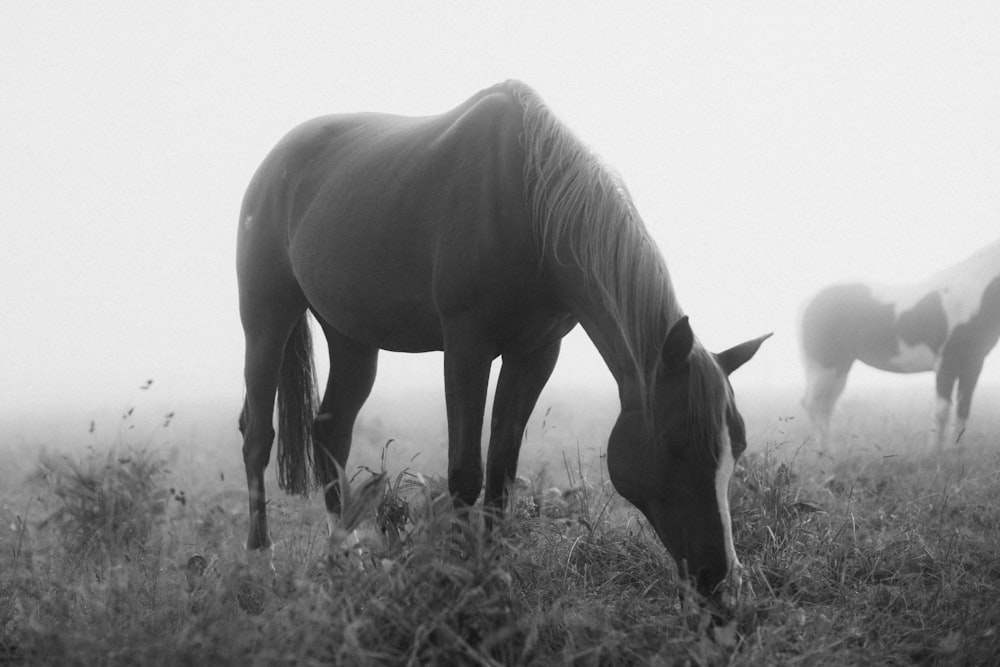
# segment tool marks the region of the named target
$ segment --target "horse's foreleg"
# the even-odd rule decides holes
[[[330,360],[330,371],[319,413],[313,425],[314,447],[314,468],[317,482],[324,488],[324,498],[328,515],[328,526],[332,536],[336,527],[341,505],[337,466],[345,468],[350,451],[353,429],[358,413],[369,395],[376,375],[378,348],[351,340],[321,322],[328,344]]]
[[[519,453],[526,424],[541,392],[555,366],[559,353],[561,340],[557,340],[528,354],[504,354],[501,370],[495,395],[490,440],[487,457],[486,486],[484,504],[491,509],[499,510],[503,505],[508,487],[515,479]]]
[[[469,506],[475,503],[482,488],[483,474],[481,451],[482,426],[491,364],[496,354],[495,347],[490,344],[479,322],[450,321],[444,328],[444,373],[448,428],[448,478],[449,492],[457,506]]]
[[[936,378],[936,392],[937,396],[934,417],[934,439],[936,448],[940,452],[943,447],[952,401],[952,397],[958,374],[954,363],[945,357],[937,369]]]
[[[969,362],[959,375],[957,389],[956,421],[954,432],[954,442],[958,442],[964,433],[971,408],[972,397],[983,366],[984,358],[978,358]]]

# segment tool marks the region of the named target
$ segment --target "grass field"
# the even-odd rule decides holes
[[[746,569],[734,627],[712,631],[707,615],[679,603],[675,567],[644,521],[612,492],[600,457],[614,414],[589,409],[584,420],[571,404],[543,407],[529,428],[517,506],[491,540],[478,528],[479,517],[458,517],[442,496],[443,437],[413,418],[390,423],[369,417],[360,426],[351,469],[361,542],[352,548],[342,535],[328,540],[321,498],[289,498],[272,489],[270,511],[275,546],[270,556],[248,555],[242,547],[247,525],[244,485],[234,415],[214,408],[171,416],[137,402],[136,411],[96,423],[64,426],[53,441],[43,430],[3,433],[0,553],[0,664],[359,664],[582,665],[681,664],[996,664],[1000,657],[1000,417],[993,410],[1000,393],[982,390],[963,443],[939,456],[924,445],[931,398],[911,391],[873,391],[850,394],[838,411],[836,442],[829,452],[816,452],[791,394],[743,400],[751,444],[733,484],[733,514],[738,552]],[[386,453],[388,493],[377,507],[367,496]]]

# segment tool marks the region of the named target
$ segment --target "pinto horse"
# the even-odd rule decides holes
[[[953,439],[956,443],[964,431],[970,410],[972,398],[985,358],[1000,338],[1000,240],[960,262],[912,286],[878,286],[854,283],[831,286],[820,291],[805,307],[801,322],[801,343],[808,385],[802,402],[824,445],[828,441],[830,420],[835,402],[845,387],[848,372],[856,359],[879,370],[901,373],[936,371],[937,402],[934,420],[937,447],[942,448],[956,385],[957,389],[956,421]]]
[[[250,510],[248,549],[269,547],[263,475],[275,435],[271,416],[277,391],[279,485],[289,493],[306,493],[312,485],[322,487],[332,527],[340,506],[335,479],[348,458],[355,419],[372,386],[379,349],[409,352],[443,350],[448,432],[448,488],[457,506],[475,504],[485,482],[480,443],[491,363],[502,356],[486,461],[484,506],[501,508],[515,473],[526,422],[556,362],[561,338],[581,322],[617,381],[622,411],[609,438],[607,458],[610,477],[618,492],[644,513],[677,563],[709,600],[718,600],[722,583],[738,564],[732,537],[727,491],[736,460],[747,444],[727,375],[753,356],[766,335],[715,355],[702,348],[680,308],[665,265],[619,178],[569,131],[530,88],[512,80],[482,91],[451,111],[436,116],[408,117],[367,113],[321,117],[297,126],[276,145],[255,174],[243,200],[237,247],[240,312],[245,335],[245,401],[240,419]],[[330,373],[320,406],[314,407],[308,311],[319,321],[329,349]]]

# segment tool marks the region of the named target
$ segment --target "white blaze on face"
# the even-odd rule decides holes
[[[729,488],[730,480],[735,468],[735,460],[732,453],[732,445],[729,433],[728,426],[724,423],[722,428],[721,449],[715,479],[717,502],[723,529],[728,569],[729,574],[737,573],[742,567],[737,557],[733,540],[731,518],[729,504]]]

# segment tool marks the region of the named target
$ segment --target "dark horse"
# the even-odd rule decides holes
[[[943,443],[953,397],[957,383],[957,402],[954,441],[960,439],[968,419],[972,398],[985,358],[1000,338],[1000,240],[914,286],[875,286],[858,283],[837,285],[823,289],[806,305],[801,322],[801,342],[807,377],[807,389],[802,402],[819,433],[820,443],[826,445],[833,406],[845,387],[848,372],[856,359],[875,368],[898,373],[936,371],[935,438],[939,449]]]
[[[607,464],[615,488],[645,514],[684,573],[690,573],[698,591],[711,598],[738,563],[732,540],[727,488],[736,460],[747,444],[727,375],[754,355],[764,336],[716,355],[706,351],[695,338],[677,302],[666,267],[620,180],[557,119],[530,87],[510,81],[485,90],[443,115],[416,118],[367,113],[321,117],[300,125],[278,143],[255,174],[243,201],[237,251],[241,317],[246,337],[246,397],[240,421],[249,494],[249,549],[269,546],[263,476],[275,434],[271,419],[277,389],[279,482],[286,491],[305,494],[312,483],[324,488],[327,511],[335,518],[339,505],[335,465],[347,462],[355,419],[373,384],[378,349],[411,352],[443,350],[448,430],[448,486],[457,506],[475,504],[484,483],[481,436],[490,367],[497,355],[503,360],[495,395],[485,475],[485,506],[499,508],[514,477],[526,422],[555,364],[562,338],[580,321],[617,380],[622,410],[609,439]],[[326,391],[317,411],[311,403],[312,373],[307,312],[313,312],[326,337],[331,362]]]

